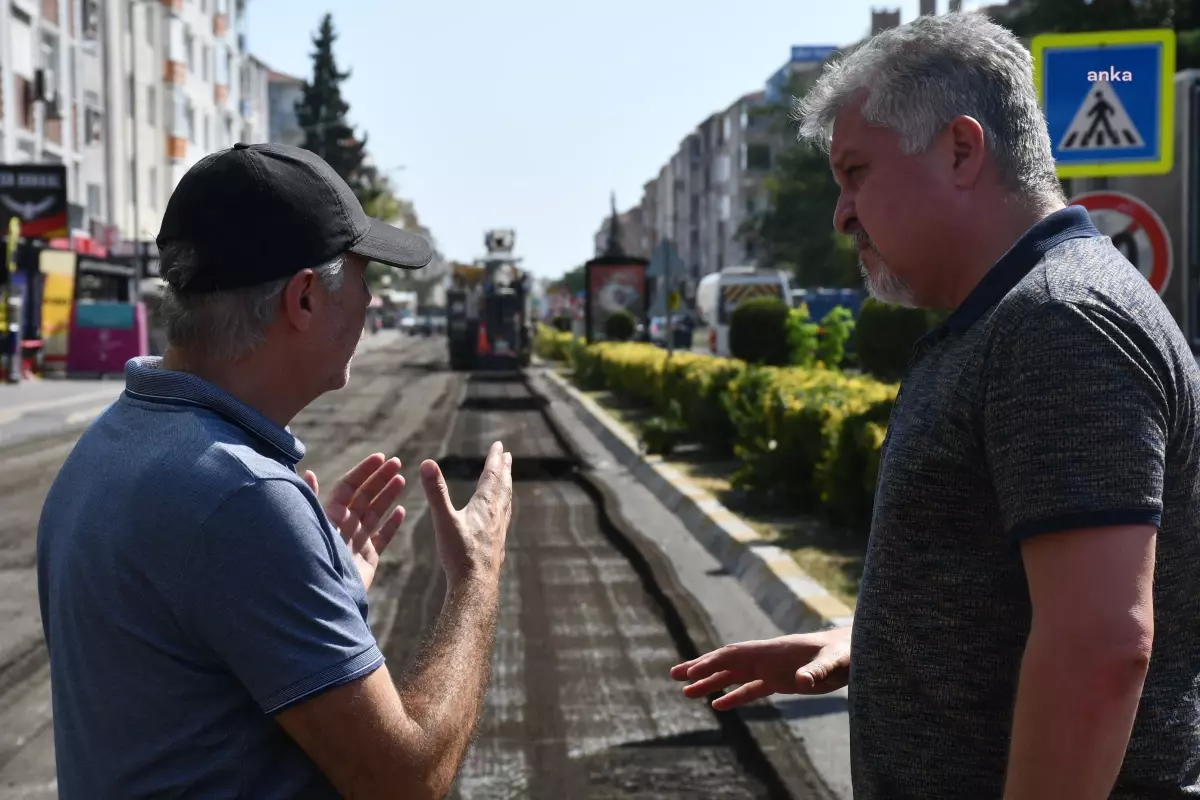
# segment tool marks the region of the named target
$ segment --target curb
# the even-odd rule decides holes
[[[542,372],[574,405],[584,423],[621,465],[678,517],[685,527],[749,592],[754,600],[773,622],[786,632],[802,632],[851,624],[853,611],[804,572],[786,551],[766,541],[722,504],[656,455],[643,455],[639,442],[590,398],[580,392],[552,369],[543,367]]]

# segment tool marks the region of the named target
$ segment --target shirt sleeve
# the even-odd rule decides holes
[[[235,491],[203,525],[197,555],[188,567],[189,615],[200,636],[245,687],[264,712],[272,715],[316,694],[373,672],[385,661],[347,580],[361,580],[355,571],[345,577],[335,547],[344,545],[325,530],[308,498],[287,480],[261,480]]]
[[[1050,301],[1034,310],[1014,329],[998,340],[988,372],[984,408],[985,450],[1006,533],[1017,541],[1036,535],[1077,528],[1130,524],[1160,524],[1170,413],[1163,377],[1169,373],[1165,360],[1149,336],[1112,311]]]

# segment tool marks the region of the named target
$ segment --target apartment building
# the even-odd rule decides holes
[[[269,69],[246,51],[244,24],[244,0],[161,0],[161,6],[149,0],[141,0],[150,25],[157,27],[159,51],[142,50],[153,62],[138,89],[160,97],[157,109],[148,112],[141,130],[161,124],[155,137],[164,148],[163,158],[154,158],[154,146],[141,178],[149,188],[147,195],[135,194],[142,237],[157,231],[165,202],[182,176],[206,155],[242,141],[253,143],[268,141],[269,115],[267,80]],[[147,34],[146,42],[156,37]]]
[[[282,73],[273,71],[268,76],[269,110],[269,141],[296,146],[302,146],[305,140],[305,132],[300,125],[296,111],[296,105],[303,97],[305,83],[303,79]]]
[[[4,163],[54,162],[66,166],[69,226],[75,230],[85,230],[91,219],[105,220],[106,208],[103,188],[108,174],[103,139],[103,65],[106,59],[100,11],[96,0],[3,0],[0,5],[0,157]]]
[[[169,195],[183,174],[204,155],[239,141],[266,142],[269,128],[268,67],[245,52],[244,0],[0,0],[0,156],[4,163],[48,162],[66,165],[70,228],[121,250],[121,243],[154,240]]]
[[[644,210],[640,205],[618,214],[620,233],[620,245],[625,255],[648,257],[650,250],[644,223]],[[603,219],[598,230],[594,235],[594,256],[601,256],[607,249],[611,218],[611,214]]]
[[[841,48],[831,45],[793,45],[789,59],[766,80],[763,89],[743,95],[722,111],[710,115],[685,137],[656,177],[645,183],[640,202],[620,217],[639,220],[641,237],[650,245],[638,253],[649,257],[665,241],[677,257],[684,278],[680,288],[690,297],[701,277],[726,267],[754,264],[758,257],[752,237],[743,235],[747,224],[768,209],[770,200],[765,183],[782,151],[795,145],[794,130],[780,130],[771,118],[756,112],[765,106],[788,102],[787,90],[795,74],[817,70]],[[873,33],[900,24],[900,12],[894,9],[872,9],[869,30]],[[922,0],[921,13],[936,13],[937,0]],[[606,242],[607,219],[595,236],[598,249]]]

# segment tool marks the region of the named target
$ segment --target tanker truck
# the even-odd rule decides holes
[[[486,254],[471,265],[456,265],[449,275],[446,295],[447,309],[447,333],[450,365],[453,370],[510,371],[529,365],[532,351],[532,333],[530,319],[530,276],[518,266],[522,259],[512,255],[516,233],[510,229],[493,229],[484,233]]]

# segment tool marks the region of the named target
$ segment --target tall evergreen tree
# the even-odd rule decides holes
[[[607,241],[604,255],[609,256],[620,256],[625,255],[621,242],[622,237],[619,216],[616,208],[615,195],[615,191],[611,196],[611,215],[609,224]]]
[[[359,139],[346,119],[350,107],[341,96],[340,84],[350,76],[350,72],[339,72],[333,53],[333,46],[338,37],[334,29],[331,14],[327,13],[322,20],[319,31],[313,39],[313,78],[305,84],[302,98],[296,103],[297,118],[306,136],[303,147],[319,155],[359,194],[363,191],[363,163],[366,153],[366,135]]]

